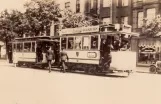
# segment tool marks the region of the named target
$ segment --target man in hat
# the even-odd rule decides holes
[[[61,66],[61,71],[66,72],[67,66],[66,65],[66,61],[70,60],[69,59],[67,53],[63,51],[63,48],[61,53],[60,51]]]
[[[51,70],[51,63],[53,59],[54,55],[53,57],[54,53],[51,47],[49,47],[49,48],[46,55],[48,65],[49,71],[50,74]]]

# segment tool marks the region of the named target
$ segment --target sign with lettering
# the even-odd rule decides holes
[[[140,51],[143,52],[155,52],[155,49],[153,48],[144,48]]]
[[[91,26],[89,27],[83,27],[82,29],[82,33],[95,32],[99,32],[99,26]]]
[[[61,31],[61,35],[66,34],[71,34],[82,33],[86,33],[99,32],[99,26],[87,26],[89,27],[84,27],[74,28],[62,29]]]

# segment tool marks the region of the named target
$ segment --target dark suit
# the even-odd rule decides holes
[[[61,68],[62,66],[61,71],[62,69],[64,73],[67,68],[66,64],[66,60],[69,60],[68,56],[66,52],[61,52],[60,54],[61,58],[60,56],[61,62]]]
[[[54,55],[54,54],[53,50],[48,50],[46,56],[48,64],[49,70],[50,73],[51,71],[51,63],[53,59]]]

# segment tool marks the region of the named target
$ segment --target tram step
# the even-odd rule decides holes
[[[104,73],[113,73],[113,70],[108,70],[106,71],[101,71]]]

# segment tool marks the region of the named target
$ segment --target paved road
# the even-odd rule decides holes
[[[130,77],[126,78],[122,77],[114,77],[94,76],[81,74],[71,73],[62,73],[55,71],[49,74],[47,70],[42,70],[26,68],[16,68],[2,62],[0,62],[0,104],[161,104],[160,95],[161,97],[161,75],[156,75],[144,73],[133,73]]]

